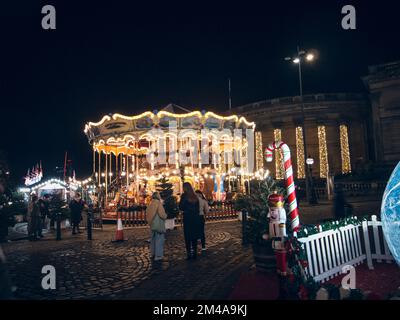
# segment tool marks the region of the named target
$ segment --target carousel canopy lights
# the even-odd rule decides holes
[[[139,201],[143,189],[153,190],[156,186],[156,181],[165,176],[174,184],[174,188],[178,193],[181,181],[198,182],[207,179],[204,183],[219,189],[217,199],[222,199],[223,187],[221,183],[227,176],[240,174],[243,180],[246,176],[253,177],[254,165],[254,145],[255,123],[236,115],[224,116],[208,111],[190,111],[178,106],[170,105],[160,111],[148,111],[139,115],[131,116],[116,114],[104,116],[99,122],[91,122],[87,123],[84,130],[93,150],[93,172],[92,177],[96,177],[95,181],[97,185],[105,187],[106,194],[104,201],[108,202],[109,190],[117,188],[117,194],[126,194],[126,199],[135,199]],[[82,184],[87,185],[88,180],[84,180]],[[262,177],[264,172],[257,174]],[[177,114],[176,109],[181,109]]]
[[[168,129],[175,124],[175,128],[180,129],[215,129],[219,130],[228,129],[232,130],[237,129],[255,129],[255,123],[247,121],[244,117],[240,117],[236,115],[227,116],[223,116],[210,112],[204,112],[196,111],[184,113],[173,113],[162,109],[159,113],[147,111],[139,115],[131,116],[127,116],[116,113],[116,114],[104,116],[99,122],[90,122],[85,125],[84,131],[90,142],[94,142],[95,145],[100,144],[105,145],[109,144],[123,146],[127,141],[138,140],[144,131],[154,128]]]

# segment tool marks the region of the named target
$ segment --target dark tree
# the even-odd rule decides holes
[[[164,201],[164,207],[168,217],[168,219],[172,219],[176,217],[179,213],[179,209],[177,199],[173,194],[173,184],[169,183],[168,179],[164,176],[159,180],[159,182],[157,185],[157,191],[160,192],[161,197]]]

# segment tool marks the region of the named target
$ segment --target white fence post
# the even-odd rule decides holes
[[[372,261],[372,256],[369,238],[368,223],[367,221],[363,221],[362,224],[363,234],[364,238],[365,252],[367,260],[367,264],[369,269],[372,270],[374,269]]]

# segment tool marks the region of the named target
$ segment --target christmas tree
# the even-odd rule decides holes
[[[161,198],[163,199],[164,203],[164,207],[168,217],[168,219],[172,219],[176,217],[178,215],[179,211],[178,203],[176,198],[173,194],[173,184],[169,182],[169,181],[164,175],[159,181],[157,185],[157,191],[160,192]]]
[[[252,180],[250,186],[251,194],[240,194],[235,201],[235,208],[240,211],[245,210],[249,215],[244,235],[249,242],[253,244],[260,244],[264,242],[263,235],[268,233],[268,196],[276,191],[281,194],[285,194],[285,190],[271,177],[267,177],[265,180]]]
[[[51,201],[50,199],[49,209],[52,219],[56,220],[56,215],[59,214],[61,215],[61,220],[69,219],[70,217],[70,212],[68,204],[63,198],[61,195],[57,194],[52,196]]]

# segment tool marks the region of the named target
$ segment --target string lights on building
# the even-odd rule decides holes
[[[342,174],[351,173],[351,168],[350,153],[349,146],[348,133],[348,129],[347,125],[342,124],[341,126],[340,124],[340,141],[341,151],[342,169]]]
[[[275,157],[276,175],[276,179],[283,179],[284,177],[284,173],[283,156],[281,149],[277,149],[279,150],[275,150]],[[282,141],[282,134],[281,129],[275,129],[274,132],[274,141]]]
[[[326,130],[325,126],[321,125],[323,126],[318,126],[318,132],[319,150],[320,170],[320,177],[325,179],[328,175],[329,170],[328,157],[327,145],[326,136]]]
[[[296,127],[296,145],[297,165],[297,178],[300,179],[304,179],[305,177],[305,168],[304,149],[303,132],[303,128],[301,127]]]
[[[262,137],[262,133],[258,131],[258,132],[255,133],[255,137],[256,161],[256,171],[263,169],[263,164],[264,158],[263,154]]]

